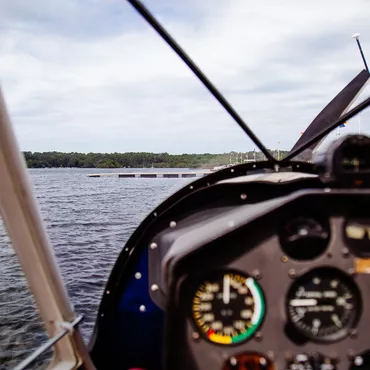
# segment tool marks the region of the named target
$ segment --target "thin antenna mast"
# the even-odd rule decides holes
[[[357,44],[363,61],[365,66],[365,69],[370,73],[365,57],[361,46],[359,38],[360,38],[360,33],[354,33],[356,34],[352,35],[352,38],[356,39]]]
[[[184,51],[176,42],[172,37],[154,17],[144,5],[138,0],[127,0],[143,17],[167,43],[185,63],[193,72],[230,115],[242,129],[259,148],[269,161],[276,162],[276,160],[253,132],[224,97]]]

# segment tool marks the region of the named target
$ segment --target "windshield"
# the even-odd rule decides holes
[[[82,327],[86,341],[90,338],[102,292],[112,267],[125,242],[148,213],[168,196],[198,177],[231,165],[267,160],[258,145],[250,139],[182,61],[132,7],[126,0],[103,0],[75,2],[39,0],[35,2],[0,1],[1,24],[0,45],[0,82],[48,231],[70,295],[77,311],[86,317]],[[364,53],[370,53],[370,29],[368,0],[355,0],[351,3],[309,1],[304,4],[288,0],[277,3],[271,0],[265,2],[208,0],[200,1],[146,0],[145,4],[219,90],[242,119],[276,159],[283,159],[319,113],[364,67],[356,42],[351,36],[358,31]],[[18,358],[17,343],[22,343],[26,352],[37,347],[22,328],[30,317],[36,322],[34,333],[40,333],[38,317],[30,315],[19,321],[6,323],[7,337],[0,337],[0,347],[6,349],[5,363]],[[349,133],[369,134],[370,109],[362,112],[331,133],[325,140],[334,140]],[[9,274],[2,290],[0,320],[23,305],[26,285],[21,286],[19,295],[9,295],[13,277]],[[0,263],[6,273],[16,265],[9,261],[9,242],[2,227],[0,233]],[[370,89],[366,85],[346,110],[370,96]]]

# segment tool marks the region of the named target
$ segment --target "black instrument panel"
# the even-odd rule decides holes
[[[294,201],[220,237],[186,255],[170,268],[173,288],[169,289],[168,318],[167,369],[247,369],[256,367],[286,369],[344,369],[361,367],[367,356],[362,353],[370,348],[367,330],[370,324],[369,270],[363,267],[367,260],[352,253],[353,248],[344,236],[354,209],[363,205],[363,196],[346,194],[342,189],[328,195],[324,190],[313,195],[299,197]],[[350,235],[359,237],[360,232],[355,230]]]

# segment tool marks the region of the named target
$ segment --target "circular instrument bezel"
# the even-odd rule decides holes
[[[213,270],[208,273],[204,274],[193,281],[190,298],[190,314],[192,323],[196,330],[201,336],[205,340],[215,345],[230,346],[238,345],[250,340],[261,326],[266,316],[266,300],[262,288],[254,278],[245,272],[233,269],[228,269],[224,270]],[[254,302],[260,312],[256,314],[255,323],[245,333],[232,337],[231,335],[228,337],[215,334],[210,334],[204,330],[202,328],[197,322],[194,313],[193,307],[197,292],[199,292],[202,285],[207,282],[221,282],[226,274],[235,275],[249,282],[248,287],[249,291],[253,297]]]
[[[285,302],[285,309],[288,323],[294,331],[308,340],[315,343],[332,343],[343,339],[348,336],[351,330],[358,324],[362,311],[362,300],[360,291],[356,283],[352,277],[345,272],[332,266],[322,266],[313,269],[303,274],[292,283],[287,292]],[[345,326],[332,333],[322,336],[316,336],[308,333],[308,331],[302,329],[293,322],[291,313],[290,312],[290,300],[296,296],[299,286],[304,286],[308,284],[310,279],[315,277],[320,277],[324,279],[339,279],[340,282],[346,286],[354,297],[355,307],[354,311]]]
[[[328,249],[330,245],[331,235],[331,227],[329,218],[325,215],[307,211],[304,215],[294,213],[280,223],[279,232],[279,238],[280,246],[285,255],[295,261],[311,261],[320,258]],[[297,226],[299,230],[294,230]]]

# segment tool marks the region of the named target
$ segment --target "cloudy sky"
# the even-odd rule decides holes
[[[37,151],[117,152],[142,151],[179,153],[186,152],[222,152],[251,150],[255,147],[183,63],[125,0],[0,0],[0,81],[22,150]],[[290,149],[300,134],[318,113],[363,67],[356,44],[350,35],[360,31],[362,46],[370,61],[370,0],[301,0],[252,0],[145,0],[144,4],[152,11],[226,97],[266,145],[271,148]],[[370,110],[361,117],[361,131],[370,134]],[[341,133],[358,132],[357,117]],[[370,95],[369,86],[359,100]]]

